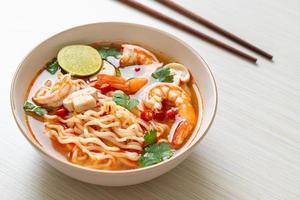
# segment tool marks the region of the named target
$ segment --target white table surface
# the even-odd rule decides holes
[[[120,199],[124,200],[145,199],[243,199],[260,199],[264,200],[275,199],[295,200],[300,198],[300,0],[181,0],[180,3],[187,7],[270,52],[275,56],[273,63],[259,57],[258,67],[244,61],[176,29],[116,2],[108,0],[38,1],[29,0],[23,1],[10,0],[0,2],[0,87],[1,91],[0,104],[0,128],[1,132],[0,151],[0,199],[28,199],[32,200],[49,199]],[[125,21],[150,25],[172,33],[181,38],[198,51],[209,64],[215,76],[219,93],[219,105],[215,122],[206,137],[191,156],[176,168],[168,173],[152,181],[139,185],[118,188],[97,186],[76,181],[58,172],[42,160],[21,134],[12,117],[9,101],[10,84],[14,72],[23,57],[37,44],[53,34],[70,27],[98,21]],[[142,1],[168,14],[207,33],[214,35],[208,30],[173,12],[153,1]]]

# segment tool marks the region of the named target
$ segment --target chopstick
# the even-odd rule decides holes
[[[237,49],[226,44],[214,38],[195,29],[182,23],[163,14],[157,11],[134,0],[119,0],[119,2],[121,2],[127,5],[154,17],[158,19],[176,27],[193,35],[212,44],[240,57],[245,59],[253,63],[257,63],[257,58],[254,57]]]
[[[155,0],[158,2],[170,8],[187,17],[205,26],[229,39],[254,52],[268,59],[272,60],[273,56],[272,55],[257,47],[244,40],[230,32],[225,30],[219,26],[192,12],[183,7],[176,3],[170,0]]]

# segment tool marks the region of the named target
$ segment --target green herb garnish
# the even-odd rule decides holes
[[[143,167],[144,167],[159,163],[160,162],[171,157],[173,154],[173,152],[169,144],[163,142],[158,144],[157,143],[147,146],[144,150],[144,152],[139,160],[139,164]]]
[[[34,111],[37,115],[42,116],[48,113],[47,109],[43,108],[39,106],[37,106],[33,109],[33,113]]]
[[[130,110],[138,105],[138,101],[134,99],[130,99],[126,94],[121,93],[117,93],[113,95],[113,100],[116,104],[121,106],[129,110]]]
[[[117,58],[122,54],[115,48],[102,48],[98,49],[99,54],[101,55],[102,59],[105,59],[106,61],[107,57],[112,56],[116,58]]]
[[[121,72],[119,68],[115,67],[115,72],[117,77],[121,77]]]
[[[155,143],[157,139],[157,131],[155,130],[151,130],[146,132],[145,131],[144,138],[144,146],[147,146]]]
[[[157,69],[153,74],[152,72],[152,77],[159,80],[161,82],[173,82],[174,76],[172,75],[171,74],[170,68],[168,67],[165,67]]]
[[[59,67],[59,66],[58,62],[56,58],[54,58],[51,62],[47,64],[47,68],[46,69],[49,73],[53,75],[58,71]]]
[[[39,106],[37,106],[32,103],[28,101],[26,101],[23,107],[25,111],[30,112],[32,112],[40,116],[42,116],[48,113],[47,109],[43,108]]]

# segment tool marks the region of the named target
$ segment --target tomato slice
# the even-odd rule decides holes
[[[154,115],[154,119],[160,121],[164,120],[165,116],[166,116],[164,111],[157,111],[159,112],[155,112]]]
[[[144,110],[143,113],[142,111],[140,116],[143,120],[148,121],[152,120],[154,116],[152,111],[150,110]]]
[[[101,85],[102,86],[98,89],[100,90],[102,94],[106,94],[106,93],[111,91],[114,89],[108,84],[105,84]]]
[[[138,72],[142,69],[140,67],[136,67],[134,68],[135,72]]]
[[[59,109],[54,113],[58,116],[61,117],[65,117],[68,113],[68,111],[63,107]]]
[[[62,123],[62,125],[64,129],[67,129],[70,128],[66,125],[68,124]]]
[[[175,118],[177,114],[177,110],[173,108],[170,109],[166,111],[166,116],[170,119],[175,119]]]

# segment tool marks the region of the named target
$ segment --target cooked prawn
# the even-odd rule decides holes
[[[95,86],[96,88],[100,87],[99,88],[104,84],[108,84],[113,88],[118,90],[122,90],[124,92],[128,94],[134,94],[144,86],[147,84],[148,80],[145,78],[134,78],[127,80],[121,77],[111,76],[113,75],[98,74],[97,77],[97,83],[96,81]]]
[[[51,80],[47,80],[41,88],[35,93],[33,97],[33,101],[37,104],[43,107],[53,108],[57,108],[63,104],[63,100],[72,92],[81,88],[84,87],[85,83],[83,80],[72,80],[71,75],[67,74],[65,75],[59,75],[57,82],[56,81],[53,85]]]
[[[178,110],[178,114],[181,119],[180,123],[176,129],[171,143],[173,147],[177,149],[181,147],[190,136],[193,130],[196,123],[196,116],[195,111],[191,103],[191,98],[186,92],[176,85],[168,83],[159,83],[149,89],[143,99],[143,103],[145,107],[157,111],[161,110],[163,105],[162,104],[163,100],[167,100],[173,104]]]
[[[121,46],[123,50],[122,56],[120,60],[120,66],[122,67],[132,65],[146,65],[159,62],[155,55],[149,51],[139,46],[133,45],[125,44]]]

